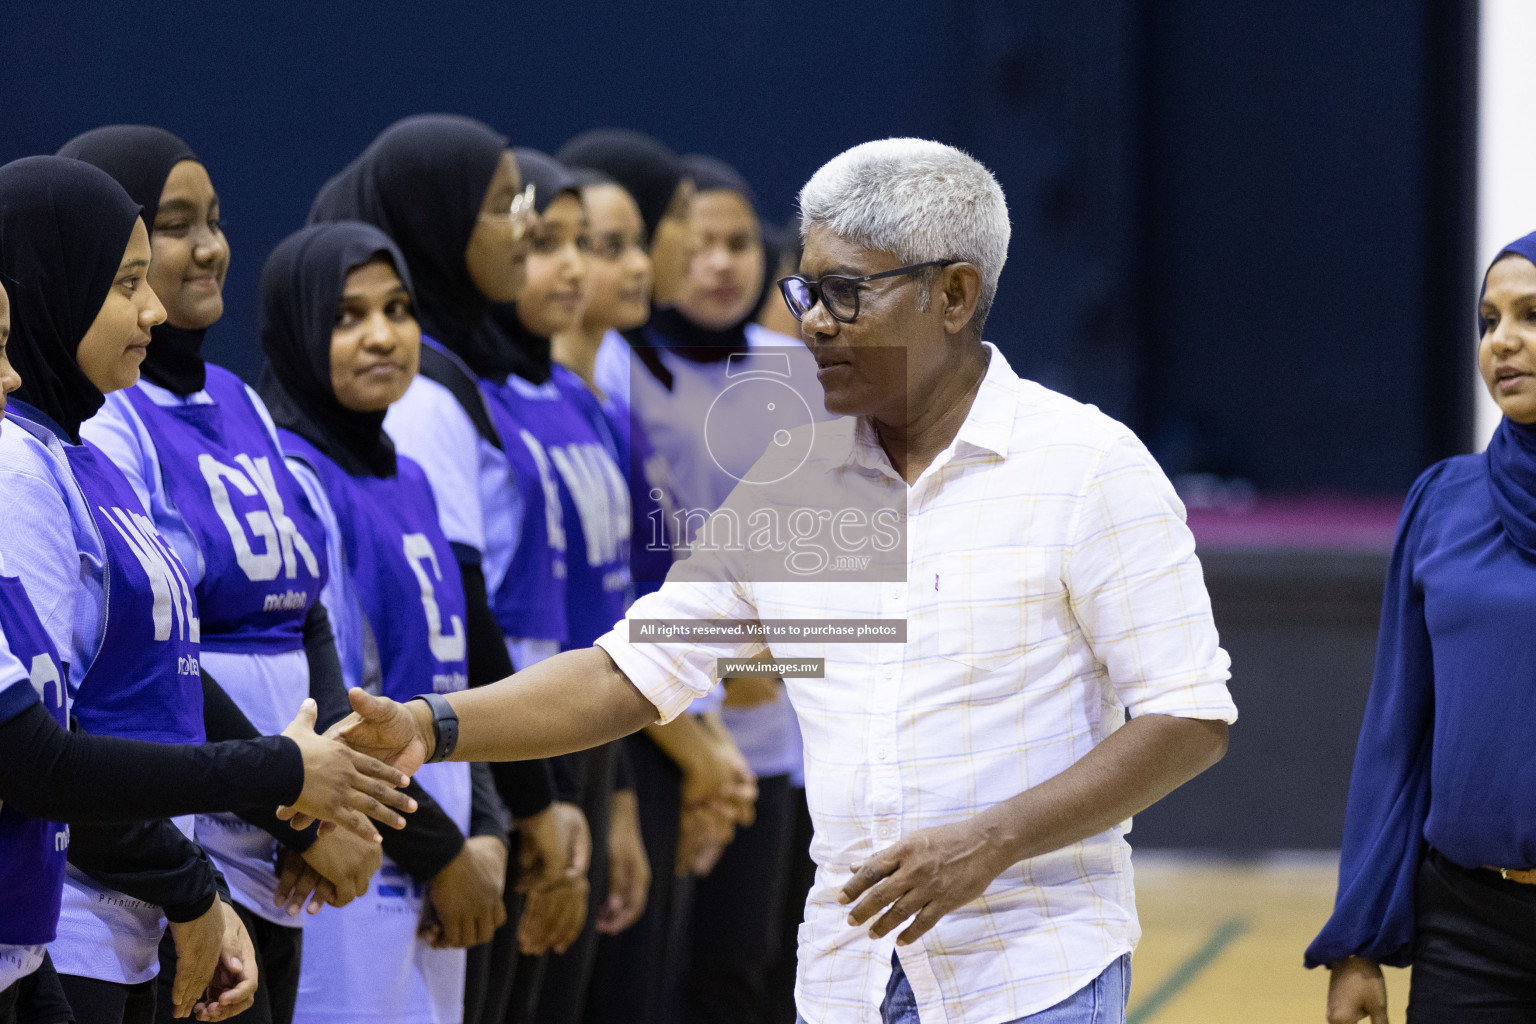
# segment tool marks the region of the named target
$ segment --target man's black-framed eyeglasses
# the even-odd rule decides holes
[[[777,283],[790,311],[797,321],[801,321],[819,301],[829,314],[838,321],[847,324],[855,322],[859,313],[859,298],[862,284],[880,279],[911,274],[931,268],[948,266],[961,261],[953,260],[939,260],[910,265],[879,273],[858,277],[827,275],[813,281],[796,274],[780,279]]]

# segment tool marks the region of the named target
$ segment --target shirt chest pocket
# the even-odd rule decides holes
[[[1050,623],[1065,609],[1056,553],[1046,548],[1020,547],[944,556],[934,560],[918,578],[916,600],[921,612],[920,642],[923,656],[935,655],[987,673],[1014,669],[1030,648],[1061,632]]]

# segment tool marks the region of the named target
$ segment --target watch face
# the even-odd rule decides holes
[[[814,443],[813,412],[803,396],[790,383],[775,374],[746,376],[726,386],[715,398],[705,418],[704,441],[715,466],[735,480],[756,485],[774,484],[789,477],[803,465]],[[772,451],[779,456],[758,466],[759,459]]]

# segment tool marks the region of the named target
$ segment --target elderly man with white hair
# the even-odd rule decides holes
[[[774,573],[772,559],[700,540],[659,591],[642,599],[594,648],[562,654],[487,688],[393,705],[357,692],[346,734],[355,746],[409,768],[424,758],[480,761],[545,757],[593,745],[676,715],[715,684],[719,659],[764,656],[822,660],[824,675],[785,678],[803,730],[817,874],[801,933],[796,1005],[807,1024],[990,1024],[1124,1021],[1130,954],[1138,940],[1126,821],[1220,759],[1236,712],[1227,689],[1228,669],[1181,504],[1163,473],[1130,430],[1093,409],[1018,377],[982,334],[1006,255],[1010,224],[1001,188],[979,161],[940,143],[892,138],[855,147],[824,165],[801,192],[805,247],[799,273],[780,282],[834,420],[809,441],[784,430],[716,515],[761,523],[811,506],[852,548],[887,532],[847,538],[852,508],[894,512],[896,574]],[[903,642],[830,642],[768,625],[843,621],[906,622]],[[631,627],[642,621],[757,623],[767,631],[648,642]]]

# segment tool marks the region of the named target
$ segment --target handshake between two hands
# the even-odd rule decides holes
[[[296,719],[282,732],[299,746],[304,766],[304,787],[294,804],[278,809],[278,817],[301,829],[317,820],[346,829],[370,843],[382,841],[370,818],[400,830],[406,825],[402,814],[416,810],[416,802],[400,791],[430,754],[429,739],[419,735],[415,721],[403,704],[353,688],[348,694],[354,712],[329,728],[323,736],[316,734],[316,705],[306,699]]]
[[[416,803],[398,790],[430,755],[432,737],[403,704],[353,688],[348,695],[354,712],[329,728],[322,738],[314,733],[315,719],[309,702],[285,733],[299,743],[305,762],[305,790],[294,804],[277,813],[298,829],[320,820],[321,836],[301,855],[286,851],[280,856],[276,902],[294,916],[306,908],[313,915],[326,903],[340,908],[364,893],[381,860],[380,838],[368,817],[400,829],[406,822],[395,810],[413,811]],[[565,950],[580,932],[587,910],[587,877],[592,845],[583,812],[571,805],[559,803],[518,822],[519,890],[529,899],[517,935],[523,953]],[[486,942],[506,919],[504,895],[508,849],[496,836],[468,837],[461,852],[429,882],[421,935],[435,947],[464,948]]]
[[[405,826],[403,814],[416,810],[416,802],[401,790],[427,755],[424,744],[414,748],[403,738],[388,750],[381,744],[413,724],[402,706],[353,689],[350,697],[356,712],[322,735],[316,734],[317,706],[309,699],[282,734],[295,742],[301,752],[304,774],[302,791],[293,806],[279,809],[279,815],[300,828],[317,819],[323,822],[323,834],[311,849],[315,863],[326,869],[323,890],[326,898],[340,906],[360,893],[381,863],[380,836],[370,818],[398,829]],[[172,1016],[211,1022],[231,1018],[252,1006],[259,980],[255,952],[244,923],[230,905],[216,898],[210,908],[197,918],[168,925],[177,956],[172,995]],[[282,882],[290,892],[301,884],[299,871],[286,871]]]
[[[417,802],[401,791],[426,758],[425,748],[416,756],[379,757],[358,748],[349,731],[372,724],[387,729],[410,727],[410,717],[398,703],[355,688],[348,693],[355,712],[330,727],[323,736],[316,732],[317,710],[314,700],[304,700],[299,713],[282,733],[298,745],[304,765],[303,789],[295,803],[277,809],[277,816],[299,830],[319,821],[319,837],[302,855],[282,847],[279,851],[275,903],[294,917],[309,903],[309,913],[316,914],[324,903],[342,908],[363,893],[382,862],[381,837],[370,818],[396,829],[405,828],[405,819],[399,812],[415,812]]]
[[[415,812],[417,802],[401,791],[429,754],[424,741],[412,744],[416,736],[414,721],[401,704],[354,687],[348,694],[354,712],[331,726],[323,736],[316,733],[317,711],[314,700],[305,700],[297,716],[282,733],[299,745],[304,767],[304,785],[296,802],[277,809],[277,816],[299,830],[320,821],[320,834],[313,845],[301,855],[285,849],[280,852],[275,903],[296,916],[307,902],[312,915],[325,903],[341,908],[363,893],[382,862],[381,837],[370,818],[401,830],[406,822],[400,812]]]

